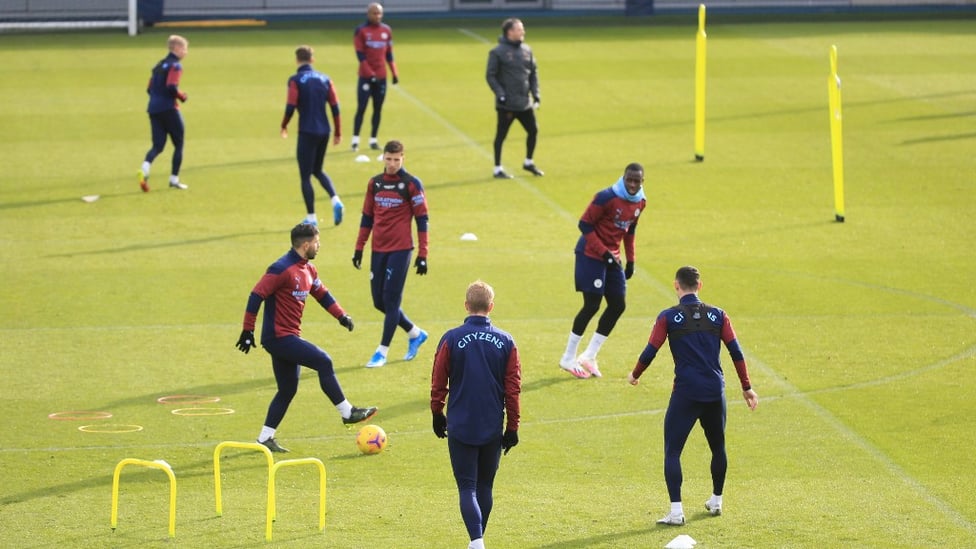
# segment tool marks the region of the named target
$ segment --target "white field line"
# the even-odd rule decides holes
[[[459,137],[462,141],[489,161],[493,161],[493,152],[482,147],[473,139],[452,123],[441,116],[427,105],[404,90],[402,86],[393,87],[413,104],[447,129]],[[568,222],[575,222],[578,218],[566,210],[543,193],[535,186],[527,183],[524,178],[516,175],[514,181],[521,187],[533,195]],[[667,298],[674,297],[669,286],[658,282],[639,269],[635,273],[647,282],[650,282],[656,291]],[[460,29],[462,33],[469,34],[464,29]]]
[[[750,354],[748,361],[751,367],[762,372],[785,389],[785,394],[780,398],[793,398],[808,408],[827,425],[838,433],[851,444],[861,449],[883,466],[891,476],[901,481],[912,490],[924,501],[931,505],[960,527],[976,535],[976,525],[963,514],[933,493],[924,485],[891,459],[887,454],[840,420],[836,416],[809,397],[813,392],[803,393],[783,377],[777,374],[775,370]],[[976,347],[971,347],[965,351],[954,356],[926,367],[921,371],[926,371],[945,366],[947,364],[972,355],[976,352]],[[882,379],[875,382],[853,385],[848,388],[883,384]],[[887,381],[907,376],[907,374],[886,377]]]
[[[458,28],[457,30],[461,33],[475,40],[484,44],[491,44],[492,42],[478,34],[464,28]]]
[[[489,160],[485,165],[485,174],[489,172],[493,158],[493,152],[482,147],[473,139],[452,123],[444,118],[431,108],[408,92],[401,86],[396,86],[392,88],[422,111],[459,137],[463,142]],[[572,216],[535,187],[525,182],[524,178],[516,175],[514,180],[518,185],[570,221],[575,220]]]

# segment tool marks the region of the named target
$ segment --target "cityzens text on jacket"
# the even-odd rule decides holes
[[[486,341],[494,345],[499,349],[503,349],[505,345],[505,342],[494,334],[490,332],[479,331],[468,334],[458,340],[457,345],[458,349],[463,349],[468,345],[474,341]]]

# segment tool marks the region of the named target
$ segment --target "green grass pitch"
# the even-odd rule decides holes
[[[388,93],[380,138],[405,141],[407,165],[425,184],[431,211],[430,275],[409,278],[403,309],[433,337],[413,363],[400,361],[407,342],[398,332],[386,368],[363,369],[378,340],[382,318],[371,306],[366,273],[350,265],[366,179],[382,165],[356,163],[348,146],[355,107],[352,21],[282,24],[246,29],[153,29],[133,39],[118,31],[0,35],[0,415],[0,518],[4,543],[19,547],[262,547],[264,543],[266,464],[258,454],[228,449],[223,458],[223,517],[215,514],[212,453],[218,442],[254,440],[275,387],[265,352],[244,355],[234,349],[248,292],[269,263],[287,249],[287,231],[304,216],[291,138],[277,136],[296,45],[311,44],[320,69],[338,82],[345,140],[325,160],[348,210],[345,223],[333,228],[321,190],[322,250],[317,263],[324,280],[357,323],[351,334],[315,306],[307,312],[303,335],[330,351],[346,395],[357,405],[377,405],[390,442],[383,454],[363,457],[308,371],[278,435],[295,457],[319,457],[328,470],[326,531],[317,531],[317,472],[298,467],[279,472],[273,547],[463,547],[466,543],[445,444],[430,433],[429,375],[435,341],[463,318],[463,289],[479,277],[498,291],[493,319],[519,342],[524,370],[522,443],[501,461],[486,544],[493,548],[662,547],[679,534],[691,535],[701,547],[976,547],[976,476],[973,465],[976,376],[976,224],[976,20],[947,19],[746,21],[714,16],[708,23],[706,160],[693,162],[695,16],[645,19],[526,19],[527,37],[539,60],[543,97],[536,162],[547,174],[535,179],[521,171],[524,131],[514,125],[505,147],[504,165],[520,177],[502,183],[491,178],[494,115],[483,67],[498,30],[496,20],[401,20],[390,11],[402,81]],[[660,528],[653,523],[669,508],[662,470],[662,422],[672,375],[666,348],[635,389],[625,382],[658,311],[673,303],[672,273],[684,263],[700,267],[705,283],[702,298],[730,311],[747,357],[761,405],[750,413],[734,391],[728,403],[729,470],[723,517],[706,517],[701,503],[709,496],[708,451],[698,429],[684,452],[686,526]],[[637,273],[630,283],[627,311],[600,354],[604,379],[576,381],[556,366],[580,298],[573,290],[572,271],[577,219],[594,192],[612,183],[631,160],[644,163],[649,206],[637,235]],[[171,147],[154,163],[152,193],[141,193],[134,175],[150,142],[144,84],[171,31],[190,38],[182,87],[189,93],[183,193],[165,188]],[[847,222],[834,222],[826,87],[831,45],[837,45],[843,90]],[[126,467],[122,474],[118,529],[110,530],[112,472],[120,459],[166,459],[178,482],[176,538],[167,537],[168,479],[159,471]],[[106,419],[49,420],[49,414],[73,411],[109,412]],[[219,397],[218,402],[163,404],[157,398],[176,395]]]

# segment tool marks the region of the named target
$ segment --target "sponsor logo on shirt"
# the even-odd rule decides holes
[[[293,297],[298,301],[305,302],[309,291],[301,290],[300,278],[298,276],[294,276],[293,279],[295,284],[295,288],[292,292]]]
[[[402,198],[398,196],[393,197],[387,196],[375,196],[375,204],[380,207],[387,208],[395,208],[400,206],[405,202]]]
[[[620,218],[623,214],[622,210],[618,208],[615,211],[613,222],[614,226],[626,232],[635,220],[625,220]],[[640,211],[638,208],[634,213],[634,218],[638,217]]]

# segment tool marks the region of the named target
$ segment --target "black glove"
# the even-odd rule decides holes
[[[352,259],[353,266],[357,269],[361,269],[362,260],[363,252],[362,250],[355,250],[354,255]]]
[[[619,268],[618,269],[622,268],[620,262],[609,250],[604,253],[602,257],[605,264],[609,267]]]
[[[447,435],[447,421],[446,416],[442,413],[434,413],[433,418],[432,425],[434,434],[439,438],[445,438]]]
[[[427,265],[427,259],[424,257],[419,257],[415,260],[416,274],[419,275],[426,275],[428,270]]]
[[[628,280],[633,276],[635,267],[635,263],[630,261],[629,260],[626,264],[625,273],[625,278]]]
[[[498,101],[499,103],[504,105],[505,104],[507,99],[505,95],[502,95],[498,96]]]
[[[255,340],[254,332],[249,330],[242,330],[241,334],[238,341],[236,345],[239,350],[244,353],[247,354],[252,347],[256,347]]]
[[[340,325],[346,328],[351,332],[354,328],[354,324],[352,319],[347,313],[337,320],[340,324]]]
[[[392,83],[395,85],[397,85],[399,81],[399,79],[397,75],[394,75],[392,79]]]
[[[504,451],[503,453],[507,455],[509,450],[517,445],[519,441],[519,439],[517,431],[510,430],[506,430],[503,435],[502,440],[502,447]]]

